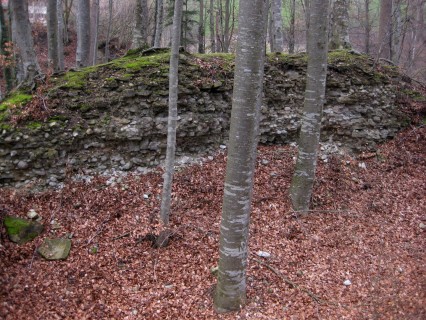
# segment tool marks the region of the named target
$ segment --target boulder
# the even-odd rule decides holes
[[[17,217],[9,216],[4,217],[4,224],[8,233],[10,240],[21,245],[26,243],[32,240],[42,233],[44,226],[38,222],[30,220]]]

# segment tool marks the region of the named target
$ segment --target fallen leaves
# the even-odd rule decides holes
[[[15,214],[24,218],[31,208],[42,216],[47,228],[44,236],[62,236],[72,234],[73,247],[67,261],[48,262],[34,254],[38,242],[34,241],[22,246],[12,244],[1,230],[0,255],[0,318],[5,319],[285,319],[420,319],[426,317],[424,306],[425,300],[426,266],[424,229],[419,226],[426,223],[426,206],[424,192],[426,188],[426,128],[406,131],[381,148],[376,155],[369,154],[361,157],[333,156],[328,163],[319,163],[312,210],[307,216],[296,216],[291,210],[287,193],[293,168],[295,149],[287,146],[260,147],[253,199],[250,236],[250,252],[247,274],[248,303],[241,311],[228,315],[215,315],[211,297],[216,279],[210,270],[217,265],[219,230],[226,156],[220,152],[212,160],[185,168],[176,173],[170,229],[173,234],[169,247],[154,249],[148,235],[158,235],[162,228],[157,219],[162,182],[161,171],[123,178],[120,183],[108,185],[106,178],[97,177],[90,183],[69,181],[62,190],[33,194],[26,191],[2,189],[0,193],[0,215]],[[271,253],[264,262],[254,254],[259,251]],[[49,222],[57,221],[62,228],[55,229]],[[360,162],[365,163],[366,170],[360,167]]]

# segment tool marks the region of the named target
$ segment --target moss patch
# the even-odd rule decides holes
[[[29,102],[32,98],[32,96],[28,94],[20,92],[16,92],[12,94],[7,98],[0,104],[0,112],[8,110],[9,108],[18,107],[22,106]]]
[[[119,69],[124,69],[128,72],[136,72],[144,68],[149,67],[158,67],[163,64],[169,62],[170,58],[170,52],[165,52],[167,53],[162,53],[154,55],[146,56],[135,57],[134,55],[124,57],[113,61],[111,65]]]

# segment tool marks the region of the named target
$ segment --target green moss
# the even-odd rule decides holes
[[[82,69],[78,71],[70,71],[66,73],[63,77],[59,79],[60,83],[59,87],[63,89],[65,88],[68,89],[74,89],[78,90],[83,89],[88,86],[87,85],[87,81],[89,74],[97,70],[100,66],[95,66],[97,67],[87,67]]]
[[[112,65],[120,69],[124,69],[128,72],[135,72],[147,67],[159,67],[161,64],[168,63],[170,58],[170,52],[165,52],[167,53],[162,53],[154,55],[146,56],[128,56],[112,61]]]
[[[29,102],[32,98],[32,96],[28,94],[20,92],[15,92],[12,94],[3,101],[0,105],[0,111],[5,111],[10,108],[15,107],[19,107],[24,105]]]
[[[30,223],[30,221],[25,219],[18,218],[9,216],[4,217],[4,224],[6,227],[9,235],[14,235],[19,234],[20,230],[27,227]]]
[[[79,107],[79,108],[82,112],[86,112],[90,110],[91,108],[92,107],[88,104],[81,104]]]
[[[66,121],[70,119],[67,116],[63,115],[56,115],[54,116],[50,118],[49,118],[48,122],[64,121]]]
[[[39,122],[31,122],[27,124],[26,127],[33,130],[36,130],[42,127],[42,124]]]

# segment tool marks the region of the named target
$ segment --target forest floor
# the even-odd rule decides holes
[[[374,153],[357,156],[337,155],[319,163],[313,199],[313,209],[307,216],[299,216],[292,212],[287,194],[294,164],[295,148],[288,146],[259,147],[251,220],[247,280],[248,303],[240,312],[219,316],[213,311],[212,294],[216,280],[209,270],[217,264],[219,229],[226,156],[223,152],[200,163],[183,168],[175,174],[171,223],[173,236],[168,247],[158,249],[151,246],[151,236],[159,232],[157,220],[162,179],[160,169],[145,175],[130,175],[110,184],[105,177],[98,177],[89,183],[68,181],[63,189],[34,193],[24,190],[2,189],[0,193],[0,219],[9,214],[25,217],[30,208],[38,211],[47,227],[41,238],[71,234],[73,243],[70,255],[65,261],[46,261],[35,253],[41,239],[19,246],[9,241],[2,226],[0,244],[0,319],[40,319],[426,319],[426,196],[426,127],[422,125],[405,130]],[[271,258],[258,257],[257,251],[271,252]],[[61,225],[60,229],[51,225],[53,220]],[[343,285],[347,279],[351,285]]]

